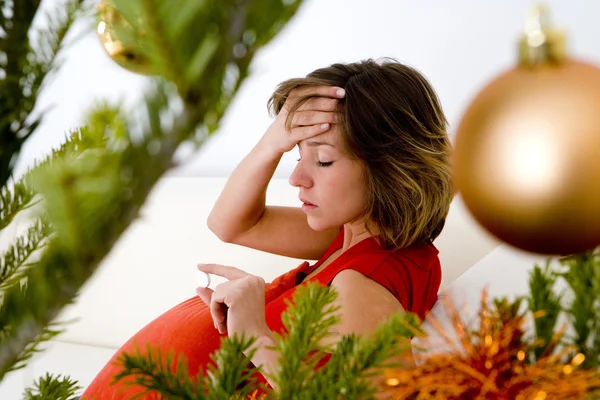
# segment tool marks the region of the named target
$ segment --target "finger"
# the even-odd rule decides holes
[[[308,86],[292,90],[288,98],[294,98],[306,96],[315,96],[335,98],[337,99],[345,97],[345,90],[339,87],[322,85],[320,86]]]
[[[225,295],[221,293],[225,292],[225,290],[220,290],[212,296],[210,305],[210,309],[213,320],[216,324],[218,331],[223,334],[227,332],[227,312],[228,308],[225,303]]]
[[[326,123],[335,123],[339,121],[338,113],[333,112],[309,111],[295,112],[292,121],[292,128],[300,126],[304,126],[315,125]]]
[[[229,280],[239,279],[249,275],[248,273],[237,268],[233,267],[216,264],[198,264],[197,267],[198,270],[206,273],[212,274],[223,277]]]
[[[301,106],[299,107],[298,111],[328,111],[333,112],[337,110],[339,104],[339,100],[337,99],[322,97],[314,97],[309,100]]]
[[[206,305],[210,308],[211,299],[213,291],[211,289],[203,287],[198,287],[195,289],[196,293]],[[217,324],[214,320],[214,319],[211,312],[211,318],[213,318],[213,324],[216,330],[217,328],[218,330]]]
[[[206,305],[210,306],[213,293],[213,290],[209,288],[199,287],[195,288],[196,293]]]
[[[313,137],[323,133],[330,129],[331,125],[332,124],[327,123],[323,124],[307,126],[293,128],[291,133],[294,135],[294,140],[298,142],[298,143],[302,141]]]

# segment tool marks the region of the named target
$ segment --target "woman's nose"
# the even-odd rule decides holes
[[[311,178],[305,169],[304,165],[303,165],[302,161],[299,161],[289,178],[289,182],[291,186],[298,187],[312,187],[312,180]]]

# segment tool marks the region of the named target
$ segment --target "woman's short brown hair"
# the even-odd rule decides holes
[[[269,101],[269,108],[273,114],[279,113],[291,91],[297,88],[316,85],[326,85],[344,88],[347,95],[339,102],[340,124],[345,152],[352,158],[360,160],[364,165],[367,196],[366,218],[376,226],[384,247],[395,249],[404,248],[423,240],[433,241],[442,231],[453,195],[451,179],[450,156],[451,146],[447,132],[447,122],[437,95],[428,80],[415,69],[391,59],[384,59],[378,62],[370,60],[347,64],[340,63],[316,70],[304,78],[292,79],[281,83]],[[288,123],[295,113],[310,97],[299,98],[290,108]]]

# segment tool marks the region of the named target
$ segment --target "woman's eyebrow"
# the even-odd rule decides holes
[[[315,140],[309,140],[307,143],[308,146],[312,147],[316,147],[324,145],[335,147],[334,145],[328,142],[319,141]]]

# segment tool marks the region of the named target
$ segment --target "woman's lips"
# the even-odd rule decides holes
[[[306,200],[302,199],[300,199],[302,203],[302,207],[301,207],[304,212],[309,212],[317,208],[317,207],[315,204],[311,203]]]

